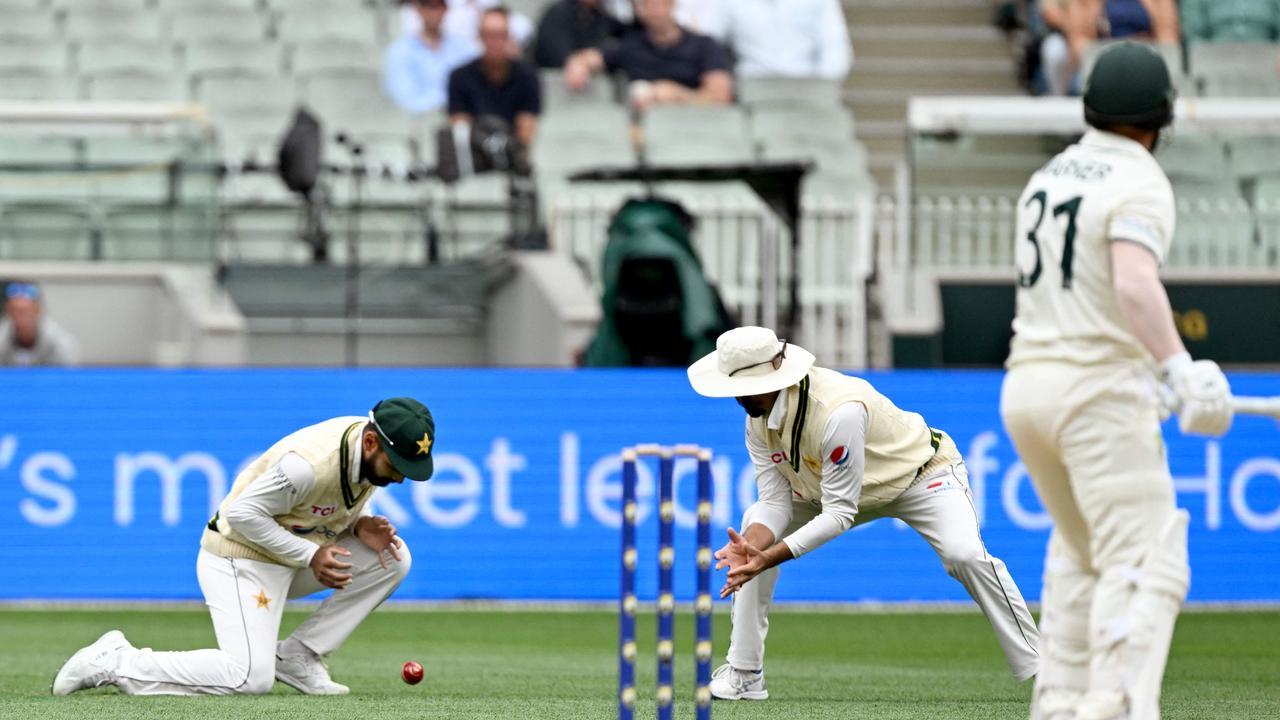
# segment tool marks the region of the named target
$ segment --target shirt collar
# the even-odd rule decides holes
[[[767,425],[770,430],[776,431],[780,431],[785,422],[787,413],[787,400],[789,393],[789,388],[781,390],[767,419]]]
[[[1090,129],[1082,137],[1080,143],[1086,145],[1107,149],[1139,154],[1143,156],[1150,156],[1150,152],[1141,144],[1136,141],[1122,135],[1096,129]]]

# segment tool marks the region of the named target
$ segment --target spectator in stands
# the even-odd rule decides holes
[[[501,0],[448,0],[449,13],[445,18],[444,33],[466,38],[476,37],[483,12],[501,4]],[[517,13],[509,13],[510,20],[511,40],[510,49],[513,55],[518,54],[521,48],[531,40],[534,30],[532,21],[524,15]],[[421,18],[409,8],[403,8],[402,13],[402,27],[405,34],[414,35],[421,31]]]
[[[533,58],[536,65],[542,68],[560,69],[574,52],[599,45],[621,33],[623,24],[608,14],[602,0],[559,0],[547,8],[539,23],[533,47]]]
[[[740,77],[779,76],[816,76],[842,80],[848,73],[852,60],[852,49],[846,21],[839,0],[733,0],[720,3],[718,11],[711,16],[704,31],[730,47],[736,54],[736,74]]]
[[[719,13],[721,4],[731,4],[737,0],[674,0],[673,15],[677,23],[685,29],[701,34],[710,35],[710,28],[715,18]]]
[[[1183,28],[1188,42],[1204,41],[1221,42],[1264,42],[1273,43],[1280,39],[1280,0],[1183,0],[1182,11]]]
[[[673,17],[673,0],[636,0],[635,7],[640,24],[628,31],[617,41],[575,53],[565,65],[565,80],[572,90],[581,90],[586,86],[592,73],[603,70],[624,72],[630,82],[630,99],[638,110],[653,104],[684,103],[729,104],[733,97],[733,83],[726,51],[712,38],[683,29]]]
[[[413,113],[422,113],[443,108],[447,101],[448,78],[452,71],[475,57],[479,51],[473,36],[459,37],[444,32],[444,20],[447,14],[446,0],[411,0],[410,4],[421,19],[421,32],[413,35],[404,35],[392,44],[386,52],[384,72],[384,86],[390,97],[402,108]]]
[[[1086,47],[1097,40],[1114,39],[1149,40],[1159,44],[1177,44],[1180,39],[1179,18],[1176,0],[1042,0],[1041,11],[1048,25],[1061,29],[1061,39],[1047,38],[1042,46],[1042,63],[1050,93],[1060,95],[1078,91],[1076,78]]]
[[[455,70],[449,78],[448,111],[451,122],[470,124],[482,116],[494,116],[506,122],[519,142],[526,147],[530,146],[536,132],[538,115],[541,111],[541,91],[536,69],[509,54],[509,13],[504,7],[498,6],[485,11],[480,21],[479,36],[483,51],[478,59]]]
[[[76,364],[78,357],[78,345],[72,336],[54,321],[43,315],[42,293],[36,284],[28,282],[11,282],[3,287],[4,307],[4,318],[0,320],[0,366],[67,366]]]

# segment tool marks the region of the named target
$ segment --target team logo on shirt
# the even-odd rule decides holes
[[[830,459],[833,464],[838,466],[842,465],[848,461],[850,455],[846,446],[839,446],[833,450],[830,456]]]
[[[311,505],[310,510],[311,514],[323,517],[327,517],[333,514],[336,510],[336,505],[331,505],[323,506]]]

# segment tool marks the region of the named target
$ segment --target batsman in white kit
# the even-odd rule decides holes
[[[1043,662],[1032,699],[1032,720],[1157,720],[1162,679],[1176,617],[1190,585],[1186,512],[1177,508],[1160,427],[1164,412],[1155,376],[1176,395],[1182,432],[1221,436],[1233,420],[1230,388],[1220,368],[1210,360],[1192,361],[1176,331],[1168,297],[1157,273],[1174,235],[1175,207],[1172,186],[1152,155],[1162,129],[1172,122],[1175,93],[1164,61],[1150,46],[1124,42],[1105,51],[1095,64],[1084,94],[1085,117],[1092,130],[1034,174],[1019,200],[1017,227],[1019,269],[1015,331],[1000,405],[1004,423],[1054,524],[1048,545],[1042,599]]]
[[[160,652],[132,646],[120,631],[111,631],[72,656],[58,671],[51,689],[56,696],[112,684],[128,695],[198,695],[261,694],[269,692],[277,679],[308,695],[348,694],[348,688],[332,680],[322,659],[339,648],[361,622],[397,588],[410,569],[410,552],[387,518],[372,515],[367,506],[376,489],[408,479],[428,481],[433,471],[434,420],[429,410],[415,399],[400,397],[380,401],[367,416],[338,417],[297,431],[279,441],[239,474],[231,490],[204,531],[195,568],[213,623],[219,648],[179,652]],[[335,590],[287,639],[277,642],[286,599],[311,595],[329,587]]]
[[[768,615],[781,563],[805,555],[853,527],[881,518],[898,518],[918,532],[933,547],[947,572],[962,584],[987,617],[1015,678],[1021,682],[1037,674],[1039,633],[1022,596],[1002,561],[990,554],[982,541],[963,459],[951,437],[928,426],[919,414],[901,410],[864,380],[815,366],[812,353],[778,338],[769,328],[741,327],[720,335],[716,351],[693,364],[687,372],[695,392],[708,397],[734,397],[746,412],[746,444],[756,469],[759,499],[744,512],[741,535],[729,528],[730,541],[716,553],[717,569],[730,568],[721,596],[733,595],[731,640],[726,663],[715,671],[710,688],[714,697],[729,700],[764,700],[769,696],[763,673]]]

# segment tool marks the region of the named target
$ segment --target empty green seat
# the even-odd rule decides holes
[[[747,105],[771,104],[790,105],[798,104],[809,105],[821,105],[837,107],[842,105],[842,84],[838,81],[825,78],[811,77],[781,77],[756,77],[742,78],[738,81],[737,92],[740,102]]]
[[[1213,136],[1187,133],[1174,133],[1170,142],[1164,143],[1157,147],[1155,157],[1168,176],[1175,181],[1189,179],[1217,180],[1230,176],[1224,145],[1221,139]]]
[[[1275,0],[1182,0],[1180,19],[1186,39],[1193,44],[1203,42],[1273,42],[1280,38],[1280,3]]]
[[[742,108],[735,106],[712,106],[672,105],[650,107],[644,114],[643,122],[645,157],[649,163],[661,165],[735,164],[755,161],[755,151],[746,115]]]
[[[93,256],[93,224],[89,208],[82,203],[49,201],[43,202],[32,201],[0,204],[0,257],[9,260],[87,260]]]
[[[1272,136],[1235,137],[1228,141],[1231,169],[1235,177],[1243,179],[1280,175],[1280,137]]]

